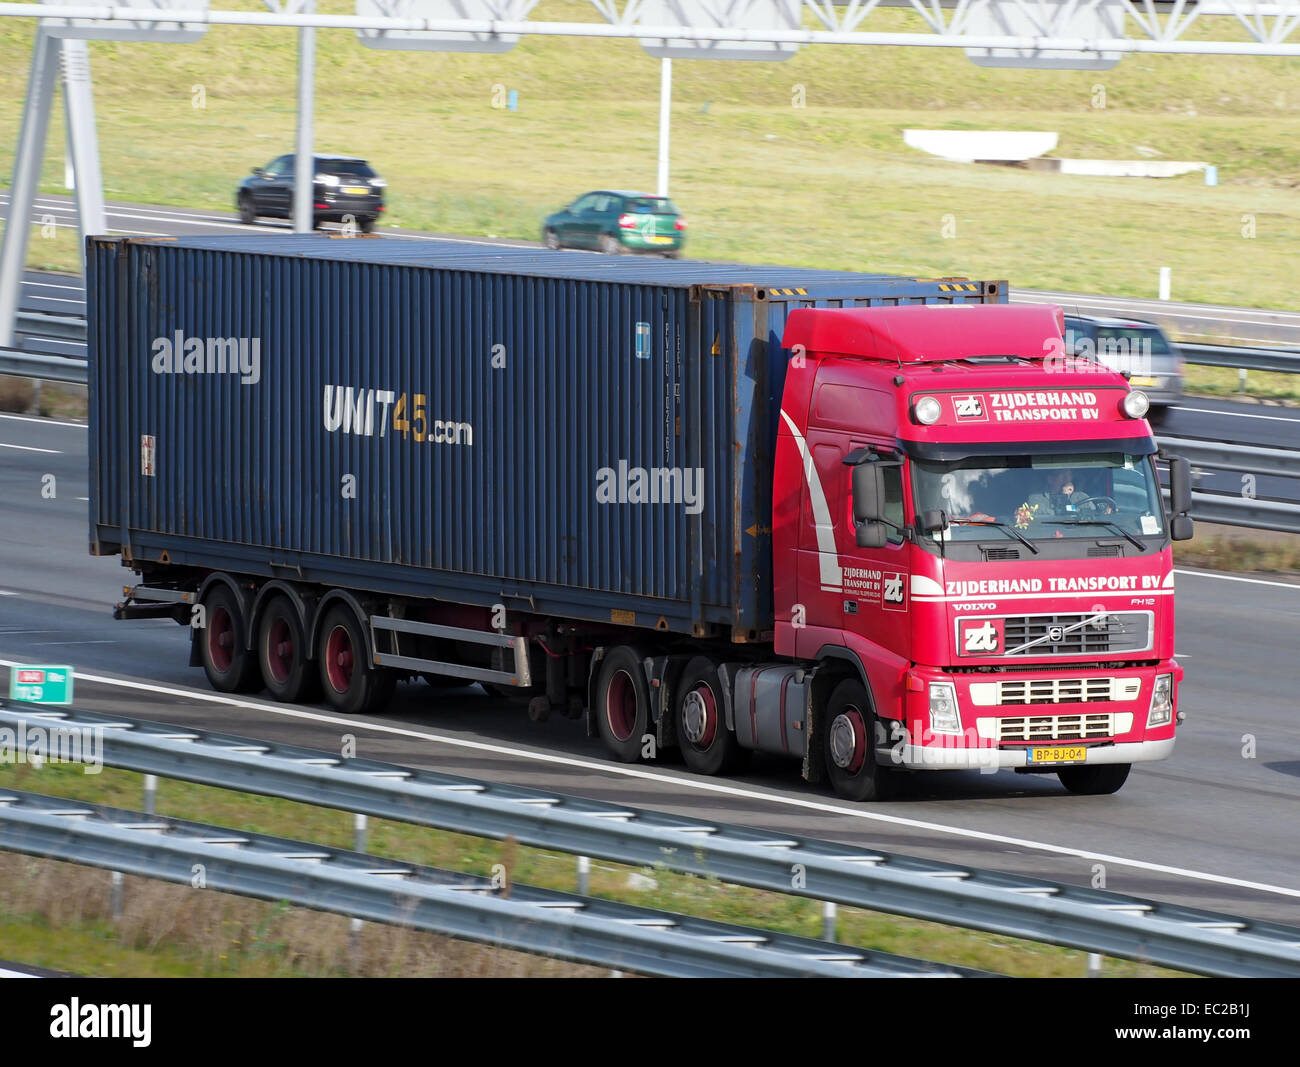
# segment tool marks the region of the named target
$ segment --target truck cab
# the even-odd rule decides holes
[[[1181,669],[1175,659],[1172,540],[1191,536],[1186,464],[1171,462],[1172,517],[1164,507],[1145,397],[1116,372],[1064,354],[1059,307],[958,305],[796,310],[788,318],[783,344],[792,353],[781,402],[773,492],[775,653],[803,662],[852,666],[845,697],[829,697],[813,720],[832,783],[842,795],[869,799],[902,770],[974,769],[1056,773],[1071,791],[1103,794],[1120,788],[1134,762],[1167,758],[1173,750]]]

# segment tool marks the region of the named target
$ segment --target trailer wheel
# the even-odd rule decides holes
[[[597,726],[601,737],[612,753],[623,762],[632,763],[640,759],[644,736],[650,732],[650,693],[639,655],[629,646],[616,646],[603,658],[596,689]]]
[[[255,692],[263,686],[256,654],[247,647],[247,622],[240,601],[225,584],[214,584],[203,600],[207,624],[200,640],[201,660],[210,685],[220,692]]]
[[[1063,768],[1057,772],[1058,778],[1069,792],[1081,795],[1109,795],[1118,791],[1124,784],[1131,770],[1131,764],[1112,764],[1089,767],[1085,766]]]
[[[844,799],[854,801],[874,801],[890,799],[895,793],[898,780],[897,772],[878,763],[876,759],[876,718],[871,708],[865,687],[855,677],[840,682],[832,692],[821,717],[819,728],[827,773],[836,794]]]
[[[326,701],[338,711],[348,714],[369,714],[381,711],[392,695],[396,680],[391,673],[374,667],[368,661],[364,636],[361,625],[349,607],[337,603],[327,612],[320,630],[317,658],[321,684]]]
[[[689,768],[698,773],[710,775],[724,774],[737,769],[747,752],[726,725],[723,689],[716,667],[706,656],[692,658],[686,665],[678,685],[675,702],[676,734],[683,758]]]
[[[262,676],[267,690],[274,699],[287,703],[311,702],[319,697],[319,676],[314,664],[307,659],[307,642],[298,614],[285,596],[274,596],[266,606],[259,621],[257,647]]]

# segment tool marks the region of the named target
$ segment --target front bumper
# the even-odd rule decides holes
[[[1027,748],[1012,749],[992,747],[980,748],[955,747],[939,744],[922,746],[905,743],[880,751],[877,761],[885,765],[914,770],[997,770],[1028,767]],[[1124,764],[1165,759],[1172,754],[1175,737],[1159,740],[1113,743],[1090,743],[1083,746],[1089,750],[1084,764],[1063,764],[1059,766],[1085,766],[1109,764]],[[1049,764],[1039,764],[1037,768],[1049,773],[1057,768]],[[1073,742],[1055,742],[1059,747]]]

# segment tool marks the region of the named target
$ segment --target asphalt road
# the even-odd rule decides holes
[[[1300,348],[1300,312],[1267,310],[1012,288],[1011,299],[1017,302],[1057,303],[1083,314],[1127,316],[1154,319],[1181,338],[1242,345],[1280,345]],[[286,221],[266,220],[254,228],[239,223],[234,213],[116,202],[106,203],[106,217],[112,232],[161,236],[184,233],[244,233],[254,230],[269,232],[292,229]],[[76,229],[76,204],[69,196],[43,195],[37,198],[32,221],[38,225],[51,216],[58,225]],[[535,242],[519,240],[432,233],[384,227],[382,232],[422,240],[470,240],[531,247]],[[71,293],[33,290],[33,309],[79,313],[60,301],[73,297]],[[9,199],[7,190],[0,192],[0,217],[7,218]]]
[[[475,687],[445,691],[404,684],[386,714],[363,720],[341,718],[322,707],[287,707],[259,697],[235,699],[210,692],[199,669],[188,668],[187,632],[167,621],[114,622],[109,612],[130,574],[115,560],[87,556],[85,429],[78,425],[0,416],[0,629],[0,663],[67,663],[77,668],[77,704],[91,708],[337,751],[342,734],[353,733],[363,756],[789,833],[798,833],[1084,885],[1102,876],[1110,889],[1300,925],[1300,865],[1295,816],[1300,797],[1300,723],[1294,715],[1300,621],[1300,584],[1179,572],[1179,655],[1187,673],[1181,704],[1188,717],[1172,760],[1137,766],[1124,790],[1112,797],[1071,797],[1051,778],[952,772],[915,778],[904,800],[886,805],[850,805],[799,781],[796,765],[761,758],[743,778],[718,779],[693,776],[678,763],[630,767],[611,762],[578,723],[562,719],[539,725],[528,722],[521,703],[494,699]]]

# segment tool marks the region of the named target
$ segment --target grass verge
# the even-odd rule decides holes
[[[1160,266],[1171,266],[1177,299],[1285,308],[1294,302],[1289,268],[1300,219],[1300,108],[1292,60],[1135,55],[1107,73],[981,70],[959,55],[935,50],[818,46],[782,63],[677,62],[674,69],[672,190],[691,221],[690,255],[907,274],[1009,278],[1019,286],[1153,296]],[[653,185],[656,170],[658,65],[636,43],[529,37],[504,56],[383,52],[360,47],[349,32],[318,34],[317,145],[369,157],[390,180],[391,223],[438,231],[534,238],[543,215],[592,187]],[[182,46],[91,44],[106,190],[112,199],[229,209],[237,179],[293,145],[295,38],[289,30],[212,27],[201,42]],[[945,162],[904,147],[901,131],[911,127],[1056,130],[1060,155],[1204,160],[1219,166],[1220,185],[1206,188],[1199,173],[1175,179],[1095,179]],[[32,30],[26,21],[5,20],[0,39],[0,175],[11,166]],[[42,188],[62,192],[61,118],[56,114]],[[545,0],[538,18],[594,18],[589,6]],[[880,11],[879,29],[917,30],[921,22],[912,12]],[[67,248],[33,241],[36,261],[69,268]],[[506,88],[519,90],[519,110],[496,107]]]

